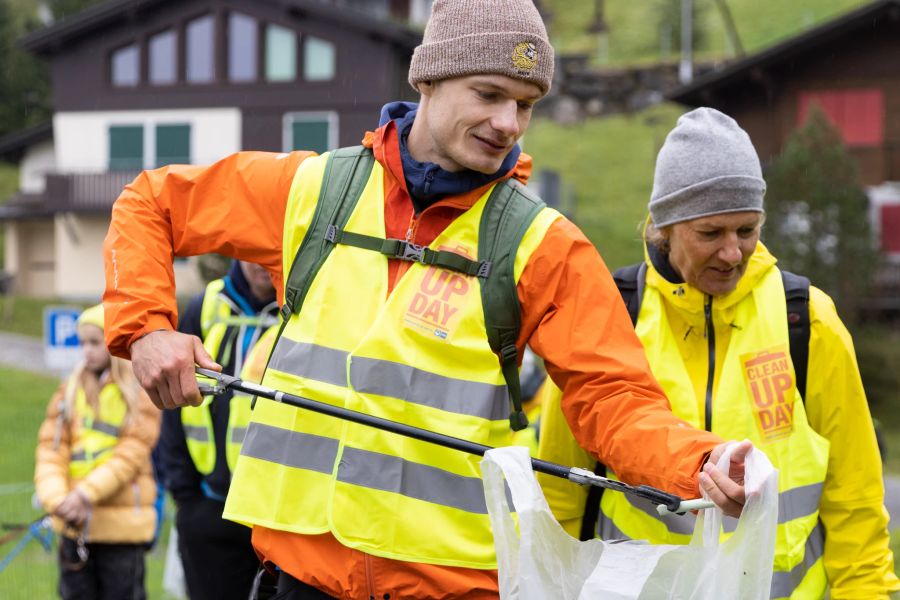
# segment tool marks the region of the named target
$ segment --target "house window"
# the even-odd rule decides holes
[[[162,85],[173,84],[176,80],[176,34],[172,29],[153,36],[149,38],[149,80],[150,84]]]
[[[333,44],[323,39],[312,37],[306,37],[304,41],[304,79],[311,81],[321,81],[333,79],[335,74],[335,48]]]
[[[132,87],[138,85],[140,77],[140,70],[139,63],[140,55],[138,46],[133,44],[114,51],[111,58],[111,80],[113,85],[117,87]]]
[[[412,0],[410,7],[410,22],[418,24],[425,24],[430,16],[433,4],[433,0]]]
[[[887,253],[900,255],[900,204],[886,204],[881,206],[880,211],[881,249]]]
[[[884,136],[884,95],[881,89],[844,89],[801,92],[798,96],[798,124],[804,123],[813,105],[817,105],[839,131],[845,144],[850,147],[878,146],[883,144]]]
[[[390,4],[389,0],[337,0],[336,4],[354,9],[359,11],[363,11],[375,17],[383,19],[390,17]]]
[[[266,80],[271,81],[292,81],[296,78],[297,50],[297,36],[295,32],[289,29],[275,25],[269,25],[266,30]]]
[[[156,126],[156,146],[155,150],[157,167],[172,164],[187,164],[191,163],[190,154],[190,124],[169,124]]]
[[[248,82],[255,81],[257,77],[257,36],[258,32],[257,21],[251,17],[238,13],[230,13],[229,18],[228,57],[228,77],[231,82]]]
[[[138,170],[144,168],[144,138],[142,125],[109,126],[109,171]]]
[[[189,83],[201,84],[213,82],[215,78],[214,25],[214,19],[210,14],[190,21],[186,27],[186,78]]]
[[[309,150],[321,153],[336,148],[338,144],[338,118],[335,112],[318,112],[316,113],[288,113],[284,119],[284,148],[286,152],[297,150]]]

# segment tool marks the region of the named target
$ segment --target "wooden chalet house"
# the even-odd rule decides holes
[[[0,138],[0,158],[20,164],[21,192],[0,207],[0,218],[5,228],[5,271],[15,276],[15,293],[48,297],[97,298],[103,288],[101,245],[109,223],[110,207],[121,189],[139,170],[174,163],[206,164],[242,149],[282,152],[297,149],[325,150],[359,143],[363,132],[376,126],[381,106],[388,101],[415,97],[406,80],[409,60],[422,35],[407,23],[427,20],[431,0],[111,0],[29,35],[20,42],[25,49],[47,60],[51,67],[54,113],[52,123]],[[202,288],[196,270],[183,261],[176,263],[178,293],[187,294]]]

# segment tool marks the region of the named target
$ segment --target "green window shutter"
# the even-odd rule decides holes
[[[109,129],[109,171],[136,171],[144,168],[144,128],[140,125],[111,125]]]
[[[157,125],[156,130],[156,167],[172,164],[187,164],[191,163],[190,150],[190,125],[186,124],[176,125]]]
[[[320,154],[329,150],[329,125],[327,120],[297,120],[292,123],[292,150],[310,150],[320,153]]]

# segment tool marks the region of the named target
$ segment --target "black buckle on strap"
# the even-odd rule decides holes
[[[425,247],[420,245],[413,244],[405,241],[401,243],[397,257],[399,259],[407,261],[424,263]]]
[[[517,359],[518,354],[518,350],[516,344],[512,343],[501,348],[500,355],[504,362],[513,360]]]

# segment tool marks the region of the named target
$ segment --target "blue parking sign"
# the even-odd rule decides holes
[[[47,366],[52,369],[69,370],[76,365],[81,355],[80,346],[77,334],[77,320],[81,312],[80,308],[67,306],[49,306],[44,308],[44,353]]]

